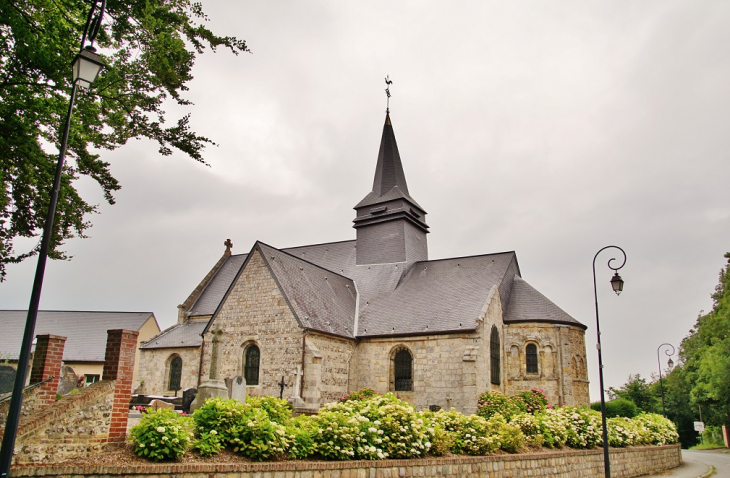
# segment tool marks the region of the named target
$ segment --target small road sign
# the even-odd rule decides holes
[[[699,421],[700,422],[694,422],[694,430],[699,432],[703,432],[705,428],[705,426],[703,422]]]

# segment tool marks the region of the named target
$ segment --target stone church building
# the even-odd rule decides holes
[[[584,332],[586,328],[522,279],[515,251],[433,260],[428,259],[426,211],[409,193],[390,118],[386,115],[372,190],[355,207],[355,240],[280,249],[257,241],[247,254],[232,255],[230,240],[223,255],[179,309],[178,323],[141,346],[140,393],[169,396],[181,389],[197,387],[209,377],[213,335],[218,335],[219,378],[244,377],[246,394],[279,396],[282,392],[298,409],[313,410],[348,393],[368,386],[382,393],[390,391],[420,409],[434,405],[473,414],[479,394],[493,389],[510,395],[533,388],[543,389],[551,404],[589,404]]]

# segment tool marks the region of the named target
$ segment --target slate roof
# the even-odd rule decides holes
[[[93,311],[38,311],[34,335],[49,334],[67,337],[64,348],[63,360],[69,362],[103,362],[105,357],[107,330],[114,329],[139,330],[151,318],[157,322],[152,312],[115,312]],[[17,360],[19,355],[28,311],[20,310],[0,310],[0,352],[6,359]]]
[[[230,255],[219,269],[190,309],[187,316],[199,316],[212,315],[215,311],[246,259],[246,254]]]
[[[207,320],[190,320],[181,324],[177,324],[165,330],[145,343],[141,348],[146,349],[172,348],[199,347],[203,342],[201,334],[205,328],[208,322]]]
[[[563,324],[582,327],[585,331],[587,327],[576,320],[539,292],[530,285],[519,276],[515,276],[509,304],[504,315],[504,321],[508,323],[531,322],[543,322]]]

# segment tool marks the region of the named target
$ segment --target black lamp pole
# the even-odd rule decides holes
[[[85,46],[87,38],[93,44],[100,27],[107,0],[100,0],[101,5],[96,14],[98,0],[94,0],[86,22],[85,30],[82,38],[80,51],[76,56],[72,65],[73,80],[68,109],[62,135],[57,166],[42,238],[28,313],[18,363],[0,454],[0,478],[5,478],[9,475],[22,405],[22,395],[30,357],[46,263],[49,249],[68,140],[72,112],[78,87],[87,88],[92,85],[103,65],[101,57],[95,53],[93,46]]]
[[[665,403],[663,386],[661,366],[660,359],[660,349],[665,346],[671,347],[671,353],[669,349],[665,350],[665,354],[670,357],[668,361],[668,368],[671,370],[674,364],[671,358],[675,352],[675,347],[668,343],[662,343],[657,349],[657,355],[659,371],[661,396],[663,416],[666,418],[667,417],[665,407]]]
[[[595,267],[596,259],[601,252],[610,248],[618,249],[623,255],[623,261],[620,266],[614,268],[611,264],[616,258],[609,259],[608,263],[608,267],[616,272],[610,282],[615,293],[619,295],[623,289],[624,281],[619,275],[617,271],[625,265],[626,259],[626,254],[619,246],[606,246],[599,250],[594,257],[593,262],[593,278],[597,333],[597,344],[599,367],[599,373],[602,425],[602,431],[604,455],[604,461],[605,477],[610,478],[609,444],[608,440],[604,391],[603,366],[601,344],[601,336],[599,318]]]

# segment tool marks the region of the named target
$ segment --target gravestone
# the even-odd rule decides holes
[[[62,365],[57,392],[62,395],[66,395],[72,391],[76,386],[79,377],[76,374],[72,367],[66,365]]]
[[[170,403],[160,400],[156,399],[151,401],[148,407],[149,408],[153,410],[164,409],[174,409],[174,405]]]
[[[188,388],[183,391],[182,396],[182,402],[181,407],[183,411],[189,412],[191,403],[193,402],[197,394],[197,389],[193,388]]]
[[[13,387],[16,374],[16,370],[12,367],[5,365],[0,365],[0,394],[8,393],[12,392]]]
[[[232,377],[231,382],[231,391],[230,398],[238,400],[240,402],[245,403],[246,399],[246,382],[243,376],[238,376]]]

